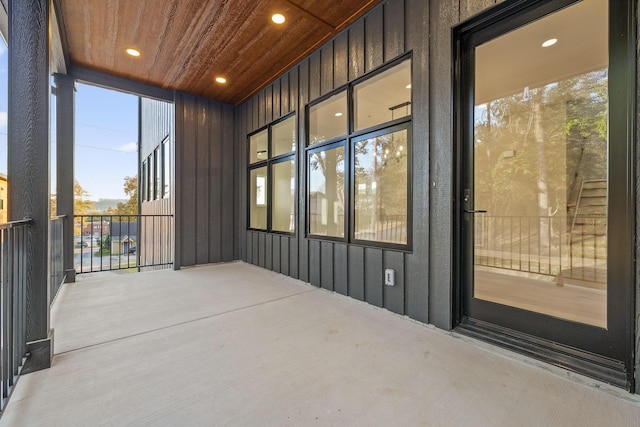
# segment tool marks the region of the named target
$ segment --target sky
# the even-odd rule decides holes
[[[138,105],[138,97],[131,95],[78,83],[75,102],[75,178],[89,194],[89,198],[96,201],[103,198],[127,199],[123,189],[125,177],[137,175]],[[0,173],[7,174],[7,99],[8,83],[7,50],[5,42],[0,40]],[[55,182],[55,109],[51,108],[51,192],[56,193]],[[55,107],[55,96],[51,99]]]

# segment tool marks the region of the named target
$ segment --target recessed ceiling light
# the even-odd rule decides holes
[[[277,13],[273,15],[272,16],[271,18],[274,23],[278,24],[282,24],[285,22],[285,18],[284,15]]]
[[[226,83],[227,80],[223,77],[220,76],[215,78],[215,81],[222,84]]]
[[[411,87],[411,84],[409,84],[404,87],[407,89],[411,89],[412,85]]]
[[[336,114],[335,112],[335,117],[341,117],[343,114],[344,113],[338,112]]]
[[[557,43],[558,40],[556,38],[552,38],[547,40],[542,43],[542,47],[548,47],[552,46]]]
[[[137,49],[131,48],[127,48],[126,51],[129,55],[136,57],[138,57],[142,54]]]

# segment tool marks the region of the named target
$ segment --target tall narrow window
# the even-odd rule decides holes
[[[410,172],[412,147],[411,140],[411,59],[403,58],[357,80],[335,94],[331,94],[309,106],[309,145],[306,149],[308,191],[307,232],[309,236],[406,250],[411,244],[411,203]]]
[[[170,184],[171,180],[170,171],[170,157],[169,140],[168,138],[163,141],[162,146],[162,159],[163,163],[162,186],[162,197],[167,199],[170,195]]]
[[[158,199],[162,197],[162,175],[163,169],[160,168],[161,155],[160,154],[160,147],[156,147],[153,154],[154,168],[154,199]]]
[[[250,170],[250,227],[257,229],[267,229],[267,166]]]

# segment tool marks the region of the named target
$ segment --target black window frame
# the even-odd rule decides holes
[[[367,80],[389,70],[405,61],[409,61],[411,70],[411,84],[413,85],[413,62],[411,51],[386,63],[374,70],[340,87],[309,103],[305,107],[305,118],[306,140],[309,140],[309,109],[345,90],[347,97],[347,133],[315,144],[304,146],[304,152],[306,169],[305,178],[305,238],[314,240],[341,242],[358,246],[397,250],[407,252],[413,252],[413,182],[412,178],[413,164],[413,87],[410,89],[411,105],[411,113],[406,116],[355,131],[355,114],[354,87]],[[355,170],[353,148],[355,142],[370,137],[380,136],[403,128],[407,129],[407,244],[402,244],[360,239],[355,238],[354,210],[355,206]],[[310,154],[325,150],[330,146],[334,148],[344,144],[345,154],[345,207],[344,222],[345,232],[343,238],[314,234],[310,234],[310,195],[309,164]]]
[[[299,145],[298,130],[296,112],[294,111],[266,125],[247,135],[246,144],[247,150],[246,161],[247,167],[246,171],[247,187],[247,204],[246,208],[247,230],[252,231],[259,231],[273,234],[289,236],[295,236],[298,231],[298,208],[297,204],[298,194],[297,154],[299,150]],[[296,186],[294,193],[294,218],[295,230],[291,232],[272,230],[272,165],[292,160],[296,172],[294,175]],[[251,179],[251,171],[264,167],[266,167],[267,171],[266,200],[267,214],[266,228],[256,228],[250,226],[251,210]],[[280,154],[272,157],[273,150],[272,145],[272,127],[292,118],[294,121],[294,128],[296,133],[295,150]],[[267,130],[267,158],[250,164],[250,141],[251,137]]]

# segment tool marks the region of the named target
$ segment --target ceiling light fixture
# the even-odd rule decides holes
[[[343,114],[344,113],[338,112],[336,114],[335,112],[335,117],[341,117]]]
[[[125,52],[131,56],[138,57],[142,54],[137,49],[133,48],[127,48]]]
[[[273,15],[272,16],[271,18],[274,23],[279,24],[283,24],[285,21],[285,16],[279,13],[277,13]]]
[[[219,76],[220,77],[216,77],[215,80],[218,83],[222,84],[226,83],[227,80],[223,77]]]
[[[408,84],[404,87],[407,89],[411,89],[412,85],[411,87],[411,84]]]
[[[542,43],[542,47],[544,47],[544,48],[552,46],[556,44],[558,40],[556,38],[552,38],[547,40]]]

